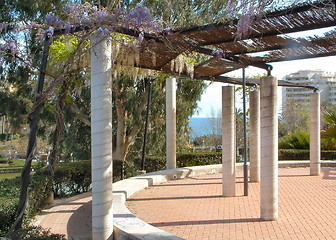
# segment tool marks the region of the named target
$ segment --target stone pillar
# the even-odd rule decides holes
[[[320,159],[321,155],[320,134],[320,94],[319,92],[315,92],[310,95],[310,175],[316,176],[320,175]]]
[[[232,197],[236,195],[235,189],[236,179],[235,168],[236,156],[235,141],[236,143],[235,132],[235,103],[234,86],[223,86],[222,89],[222,177],[223,197]]]
[[[167,165],[167,169],[172,169],[176,168],[176,78],[174,77],[170,77],[166,79],[166,151]]]
[[[93,36],[91,38],[92,45],[91,54],[91,133],[92,155],[92,238],[96,240],[101,240],[112,239],[113,225],[112,196],[112,89],[111,66],[111,44],[104,39]]]
[[[260,182],[260,94],[259,90],[252,90],[254,91],[250,91],[250,103],[249,101],[250,109],[250,181],[253,182]]]
[[[260,101],[261,107],[261,118],[260,122],[261,126],[261,187],[260,191],[261,197],[261,220],[276,220],[278,217],[278,120],[277,97],[277,79],[273,77],[261,77],[261,97]]]

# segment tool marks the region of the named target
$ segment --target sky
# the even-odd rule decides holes
[[[336,71],[336,55],[331,57],[323,57],[310,59],[289,61],[273,63],[269,64],[273,66],[272,75],[278,79],[278,80],[282,80],[286,75],[297,72],[301,70],[323,70],[328,72],[335,73]],[[224,86],[228,84],[220,83],[216,82],[211,84],[203,94],[200,101],[198,103],[198,112],[191,117],[196,118],[208,118],[212,116],[212,113],[217,113],[221,108],[221,86]],[[315,35],[322,36],[324,33],[336,28],[330,27],[324,29],[305,31],[296,33],[288,34],[285,36],[295,37],[303,37]],[[264,75],[267,71],[253,67],[247,67],[246,70],[246,76]],[[240,69],[233,72],[229,73],[223,76],[236,77],[242,78],[242,70]],[[282,88],[278,86],[278,108],[281,109]],[[236,96],[236,107],[242,108],[242,100],[240,96]]]
[[[331,57],[326,57],[310,59],[281,62],[270,64],[273,66],[272,75],[273,76],[280,80],[284,78],[284,76],[294,73],[301,70],[322,70],[333,73],[336,72],[336,55]],[[203,118],[207,118],[212,116],[212,112],[218,112],[221,108],[221,86],[228,85],[223,83],[216,83],[211,84],[203,95],[198,103],[199,112],[195,114],[191,117]],[[251,76],[259,74],[263,75],[267,71],[253,67],[248,67],[246,70],[246,76]],[[223,76],[242,77],[242,70],[240,69],[230,73]],[[278,87],[278,105],[281,109],[281,87]],[[238,108],[242,108],[242,99],[236,96],[236,105]]]

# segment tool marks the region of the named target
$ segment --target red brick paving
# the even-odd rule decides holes
[[[309,176],[309,168],[293,168],[285,169],[279,168],[279,219],[275,221],[261,221],[259,211],[260,195],[258,183],[249,183],[249,197],[243,196],[242,173],[237,173],[237,197],[224,199],[221,195],[221,175],[207,175],[169,182],[143,190],[133,195],[127,202],[129,209],[138,217],[151,224],[180,237],[187,239],[310,239],[336,239],[336,168],[322,168],[322,176]],[[74,237],[78,239],[91,239],[91,194],[87,193],[70,199],[62,204],[43,211],[38,221],[39,225],[46,228],[50,228],[51,232],[66,234],[70,239]]]
[[[143,190],[133,195],[127,202],[128,208],[139,218],[153,225],[173,234],[186,239],[320,239],[336,239],[336,168],[322,168],[322,176],[309,176],[309,168],[291,168],[285,169],[279,168],[279,219],[275,221],[261,221],[259,208],[260,200],[260,191],[258,183],[249,183],[249,197],[243,196],[243,182],[242,173],[238,173],[237,184],[237,197],[224,199],[221,195],[221,175],[208,175],[169,182]]]
[[[53,233],[63,234],[68,236],[71,240],[74,236],[78,239],[86,239],[91,238],[92,227],[91,216],[92,209],[91,202],[91,193],[85,193],[69,199],[61,204],[48,209],[43,210],[37,220],[38,225],[44,228],[49,229]]]

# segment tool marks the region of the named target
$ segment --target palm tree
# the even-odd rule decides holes
[[[325,142],[327,149],[330,150],[336,149],[336,106],[331,107],[333,108],[329,108],[325,110],[324,110],[322,115],[325,123],[326,125],[326,129],[324,130],[322,130],[321,135],[323,139]]]

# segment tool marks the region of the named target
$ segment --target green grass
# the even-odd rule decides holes
[[[24,167],[25,161],[26,160],[12,159],[9,164],[0,164],[0,170],[5,169],[22,169],[23,165]],[[32,162],[32,167],[38,166],[36,165],[39,163],[35,162]]]
[[[0,181],[6,179],[11,179],[17,177],[21,175],[20,171],[19,173],[0,173]]]

